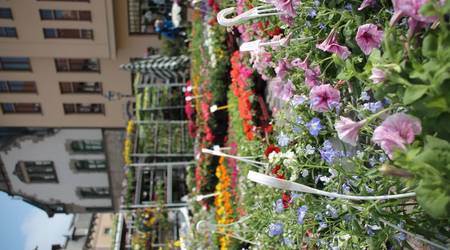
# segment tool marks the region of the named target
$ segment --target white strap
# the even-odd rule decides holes
[[[352,200],[376,200],[397,199],[414,197],[416,196],[415,192],[393,195],[371,196],[357,196],[345,195],[332,192],[328,192],[317,189],[301,184],[277,178],[267,175],[252,171],[249,171],[247,178],[252,181],[261,184],[276,188],[298,192],[308,193],[325,196],[336,198]]]

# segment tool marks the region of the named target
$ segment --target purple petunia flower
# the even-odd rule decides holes
[[[386,76],[384,71],[380,69],[376,68],[373,68],[372,71],[372,75],[368,78],[371,80],[375,83],[377,84],[378,83],[384,82]]]
[[[373,49],[381,47],[381,43],[383,39],[384,32],[378,28],[378,26],[368,23],[370,24],[366,24],[359,26],[355,39],[358,45],[361,49],[365,55],[369,55],[372,51]]]
[[[358,9],[358,11],[360,11],[367,7],[375,5],[376,1],[377,0],[364,0],[361,4]]]
[[[269,226],[269,236],[272,237],[279,235],[283,233],[283,224],[279,222],[275,222],[277,223],[271,223]]]
[[[366,120],[362,120],[357,122],[354,121],[349,118],[343,117],[341,116],[339,122],[338,120],[335,124],[335,128],[338,134],[339,139],[351,145],[356,146],[358,140],[359,134],[360,129],[365,125]]]
[[[298,218],[297,223],[301,225],[304,223],[304,218],[308,209],[309,208],[305,205],[302,205],[297,211]]]
[[[288,70],[292,68],[292,66],[289,61],[285,58],[278,61],[278,65],[275,69],[275,71],[277,75],[280,79],[284,79],[286,76],[288,72]]]
[[[408,35],[410,37],[418,30],[426,27],[430,24],[436,21],[438,18],[434,16],[423,16],[420,12],[421,7],[430,0],[392,0],[394,8],[394,13],[390,21],[390,25],[392,26],[396,23],[403,17],[408,17],[408,24],[409,28]]]
[[[318,112],[325,112],[330,110],[331,108],[336,107],[340,100],[340,93],[339,91],[328,84],[323,84],[325,85],[314,86],[311,90],[309,98],[311,100],[310,105],[311,103],[311,109]]]
[[[337,54],[340,57],[345,60],[351,53],[347,47],[342,45],[338,44],[337,39],[337,33],[335,29],[333,29],[329,34],[327,38],[321,43],[320,44],[316,44],[316,48],[317,48],[324,51]]]
[[[318,136],[319,133],[323,126],[321,125],[320,120],[319,118],[315,117],[309,122],[305,124],[307,125],[305,125],[308,129],[310,134],[313,136]]]
[[[388,117],[380,126],[376,128],[373,134],[372,141],[379,145],[388,155],[392,159],[392,154],[395,149],[406,150],[406,145],[411,144],[414,140],[416,135],[420,134],[422,130],[421,123],[419,119],[413,116],[408,115],[403,113],[398,113]]]

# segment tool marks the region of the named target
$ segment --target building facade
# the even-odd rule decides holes
[[[4,191],[11,195],[20,196],[25,200],[43,209],[51,216],[55,213],[77,213],[101,211],[112,211],[117,210],[121,187],[121,176],[116,176],[115,172],[122,173],[121,167],[114,169],[117,165],[121,166],[121,162],[115,162],[117,153],[110,150],[116,150],[117,145],[107,145],[106,143],[112,132],[106,132],[100,129],[59,129],[45,135],[20,137],[14,144],[0,152],[1,167],[0,190]]]
[[[147,23],[142,20],[141,6],[148,5],[148,1],[128,0],[28,0],[14,1],[0,0],[0,127],[78,127],[121,128],[125,127],[126,115],[123,111],[129,95],[132,94],[130,73],[119,68],[120,64],[129,63],[130,59],[142,57],[151,48],[161,48],[161,41],[145,27],[151,27],[151,23]]]
[[[53,245],[52,250],[108,250],[112,249],[113,243],[113,232],[115,227],[114,222],[115,215],[111,213],[104,213],[100,214],[96,213],[94,214],[75,214],[72,221],[71,228],[68,230],[72,233],[66,237],[67,239],[64,245]]]

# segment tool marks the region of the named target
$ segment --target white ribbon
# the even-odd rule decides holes
[[[398,199],[405,198],[414,197],[416,196],[415,192],[393,195],[371,196],[359,196],[345,195],[337,193],[332,192],[328,192],[317,189],[301,184],[277,178],[267,175],[252,171],[249,171],[247,178],[252,181],[261,184],[276,188],[298,192],[308,193],[325,196],[336,198],[351,200],[377,200]]]
[[[258,168],[266,167],[268,165],[267,163],[263,163],[258,161],[252,160],[248,157],[244,157],[232,155],[227,154],[220,151],[210,150],[211,149],[202,148],[202,153],[205,153],[218,156],[221,156],[234,159],[245,162]]]

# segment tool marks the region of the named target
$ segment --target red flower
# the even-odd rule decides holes
[[[291,196],[289,194],[285,192],[284,194],[283,192],[282,199],[283,206],[286,210],[288,208],[291,200]]]
[[[279,174],[279,169],[280,171],[281,167],[280,165],[276,165],[275,168],[272,169],[271,172],[273,174],[278,178],[281,179],[285,179],[284,175],[280,173]]]
[[[279,153],[281,151],[280,148],[276,147],[274,144],[270,144],[266,149],[264,153],[264,154],[267,158],[270,154],[270,153],[274,152]]]

